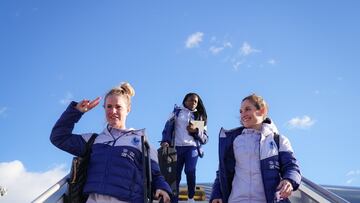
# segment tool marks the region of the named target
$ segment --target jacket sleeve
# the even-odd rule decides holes
[[[286,137],[282,136],[280,136],[280,144],[279,155],[281,171],[282,178],[290,181],[293,187],[294,191],[297,190],[301,182],[301,177],[300,168],[294,155],[290,142]]]
[[[58,148],[76,156],[81,156],[85,151],[85,144],[86,142],[81,135],[75,134],[72,133],[73,129],[75,125],[80,119],[83,114],[82,112],[78,111],[75,107],[77,103],[76,102],[72,102],[63,113],[54,126],[51,133],[50,137],[50,141]]]
[[[163,130],[162,133],[162,138],[161,143],[166,142],[169,144],[171,144],[171,142],[173,134],[175,123],[175,118],[173,115],[171,118],[167,120]]]
[[[211,203],[213,201],[211,200],[218,199],[222,199],[221,189],[220,186],[219,175],[219,171],[220,170],[216,171],[216,177],[212,187],[212,190],[209,202]]]

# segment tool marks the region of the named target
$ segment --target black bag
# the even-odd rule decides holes
[[[160,170],[166,181],[170,186],[171,189],[174,197],[178,197],[177,184],[177,155],[176,148],[174,147],[161,147],[157,150],[158,152],[158,158]]]
[[[94,133],[86,144],[86,149],[84,155],[80,157],[74,157],[72,161],[72,164],[70,173],[69,177],[67,181],[68,182],[68,186],[67,191],[64,198],[64,203],[84,203],[87,201],[88,195],[84,194],[83,195],[83,190],[87,177],[87,169],[90,157],[92,144],[93,144],[97,135],[98,134]]]

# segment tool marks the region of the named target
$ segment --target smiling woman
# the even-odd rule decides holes
[[[216,178],[213,187],[210,202],[215,203],[240,202],[264,202],[271,203],[275,202],[288,203],[291,193],[299,188],[301,180],[300,170],[289,141],[286,137],[278,134],[277,129],[270,119],[267,118],[268,108],[263,98],[257,95],[253,94],[246,97],[242,100],[240,111],[241,122],[242,126],[231,130],[227,130],[221,129],[219,137],[219,169],[216,174]]]
[[[138,130],[126,128],[126,119],[131,109],[131,98],[136,93],[129,83],[123,83],[119,86],[111,89],[105,96],[104,106],[106,119],[108,123],[106,128],[98,134],[91,148],[91,152],[87,172],[87,179],[82,193],[88,194],[87,203],[106,202],[112,202],[119,203],[130,202],[139,203],[144,201],[143,172],[145,168],[143,164],[142,147],[140,141],[145,135],[145,129]],[[99,97],[91,101],[86,99],[79,102],[72,102],[53,127],[50,139],[55,146],[76,156],[81,156],[85,153],[86,144],[93,133],[81,134],[82,135],[73,134],[73,130],[75,123],[79,121],[83,114],[91,110],[99,104],[101,98]],[[160,173],[156,155],[151,155],[151,178],[153,186],[155,189],[155,199],[162,197],[164,202],[170,202],[170,188]]]
[[[135,91],[129,83],[124,83],[119,87],[121,88],[115,88],[111,89],[107,94],[106,93],[104,106],[106,115],[106,119],[109,125],[112,127],[120,129],[125,129],[126,118],[131,109],[131,97],[135,95]]]

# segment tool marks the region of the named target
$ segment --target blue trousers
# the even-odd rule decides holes
[[[182,171],[185,165],[185,171],[187,181],[188,191],[188,196],[189,198],[193,198],[195,194],[196,178],[196,166],[198,158],[198,154],[197,149],[195,146],[178,146],[176,147],[177,153],[177,191],[179,191],[179,186],[181,179]]]

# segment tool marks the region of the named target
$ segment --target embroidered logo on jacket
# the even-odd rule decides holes
[[[134,137],[131,141],[131,142],[134,146],[138,146],[140,142],[140,139],[136,137]]]
[[[270,143],[270,148],[271,150],[274,149],[276,144],[272,141]]]
[[[269,169],[279,169],[280,167],[279,166],[279,162],[277,161],[269,161]]]
[[[124,157],[128,158],[133,161],[135,160],[135,153],[131,151],[130,151],[127,149],[123,149],[123,152],[121,154],[122,157]]]

